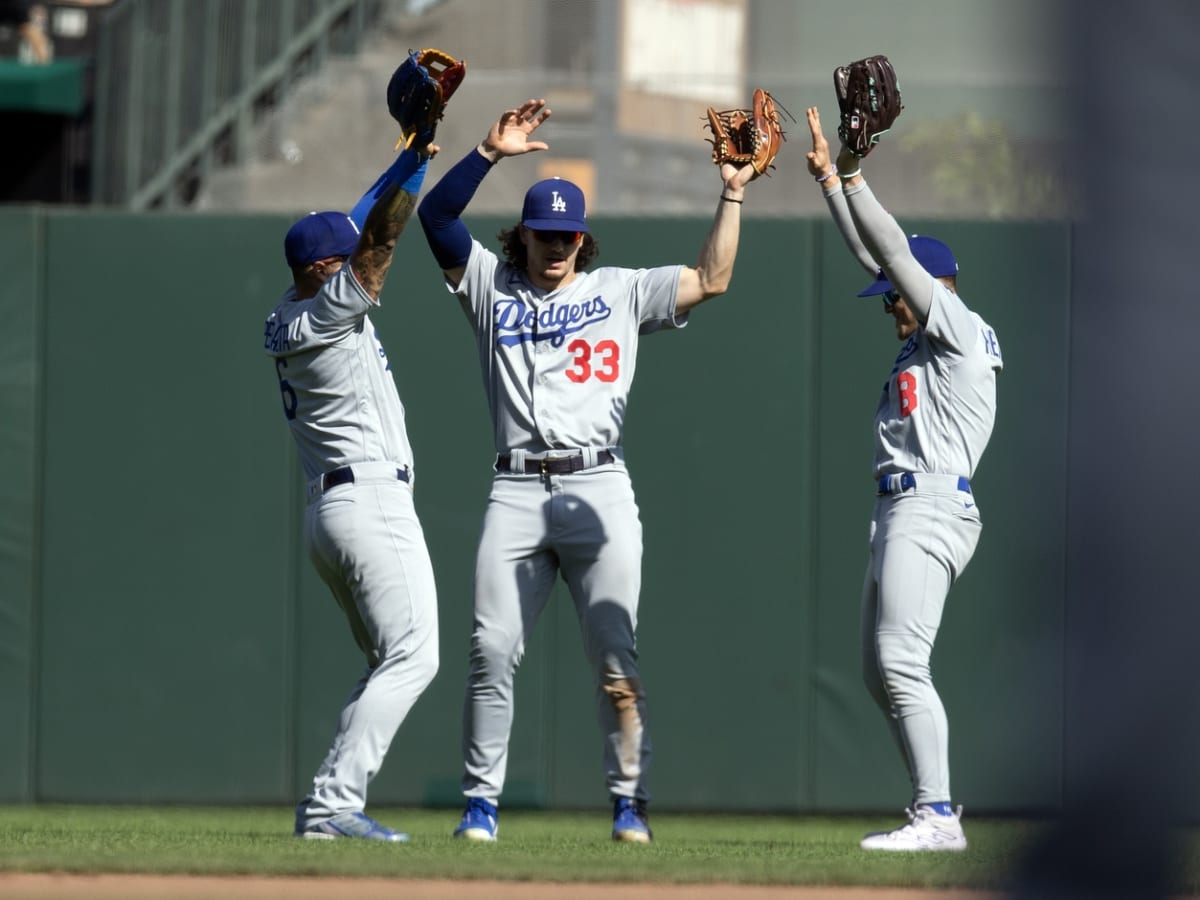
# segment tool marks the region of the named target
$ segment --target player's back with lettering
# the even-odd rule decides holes
[[[294,287],[289,289],[267,319],[265,349],[275,360],[284,410],[307,478],[353,462],[395,462],[400,465],[412,465],[411,447],[406,431],[404,411],[386,356],[367,311],[373,304],[347,266],[329,280],[315,297],[296,301]]]

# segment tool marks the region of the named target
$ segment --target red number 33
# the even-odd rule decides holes
[[[908,417],[918,407],[917,386],[917,380],[914,372],[910,370],[900,373],[897,377],[896,381],[901,417]]]
[[[599,380],[608,383],[614,382],[619,378],[620,356],[620,347],[614,340],[603,340],[592,346],[582,339],[578,339],[568,345],[568,351],[574,355],[573,364],[566,372],[567,378],[576,383],[583,383],[593,376]]]

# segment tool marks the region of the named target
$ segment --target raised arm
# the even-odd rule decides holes
[[[392,164],[363,195],[351,210],[349,217],[361,231],[372,208],[392,184],[405,184],[419,169],[422,175],[415,181],[414,195],[419,191],[424,175],[426,163],[433,153],[423,154],[414,149],[407,149],[400,153]]]
[[[529,139],[531,134],[552,114],[542,99],[530,99],[517,108],[504,111],[490,129],[487,137],[450,170],[426,195],[420,205],[418,213],[430,247],[450,284],[456,288],[462,278],[471,250],[473,239],[460,217],[491,167],[503,157],[549,149],[546,143]]]
[[[369,210],[360,226],[361,234],[357,247],[349,260],[350,267],[364,289],[374,300],[378,300],[393,259],[396,243],[415,207],[430,156],[437,152],[436,144],[420,150],[405,150],[394,165],[373,187],[355,209],[358,213],[366,198],[371,198]]]
[[[702,246],[697,264],[694,268],[681,268],[676,301],[676,313],[684,313],[701,302],[724,293],[730,284],[740,237],[741,208],[743,203],[745,186],[757,175],[751,165],[737,166],[725,162],[721,167],[722,188],[712,225]]]
[[[862,267],[871,275],[875,275],[880,267],[860,238],[851,217],[843,192],[838,172],[831,159],[827,140],[823,134],[818,108],[810,107],[805,111],[812,139],[812,149],[806,155],[809,170],[820,186],[834,222],[849,250]]]
[[[905,233],[894,217],[883,208],[867,184],[861,173],[862,161],[844,146],[840,150],[837,164],[840,171],[854,173],[851,177],[843,177],[843,191],[855,229],[872,257],[877,260],[897,292],[901,294],[920,323],[926,324],[931,306],[934,279],[913,256]]]

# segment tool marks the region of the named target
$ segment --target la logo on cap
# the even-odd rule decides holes
[[[586,202],[582,190],[572,182],[559,177],[553,177],[537,182],[526,191],[521,222],[525,227],[537,230],[570,230],[584,232],[589,230],[586,218]]]

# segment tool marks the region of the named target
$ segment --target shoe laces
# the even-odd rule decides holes
[[[616,797],[614,804],[614,819],[619,819],[624,816],[633,816],[643,824],[648,824],[648,813],[646,803],[639,799],[623,797]]]
[[[954,808],[952,816],[943,816],[926,805],[921,805],[914,808],[906,808],[905,812],[909,820],[908,825],[902,826],[901,830],[917,826],[920,821],[931,821],[935,823],[944,819],[951,819],[956,822],[961,819],[963,807],[960,805]]]
[[[916,828],[920,811],[919,806],[915,812],[913,808],[906,807],[904,812],[908,820],[906,824],[894,830],[893,833],[903,833]]]
[[[490,822],[495,822],[497,815],[496,807],[484,798],[472,797],[468,799],[466,816],[478,815],[482,816]]]

